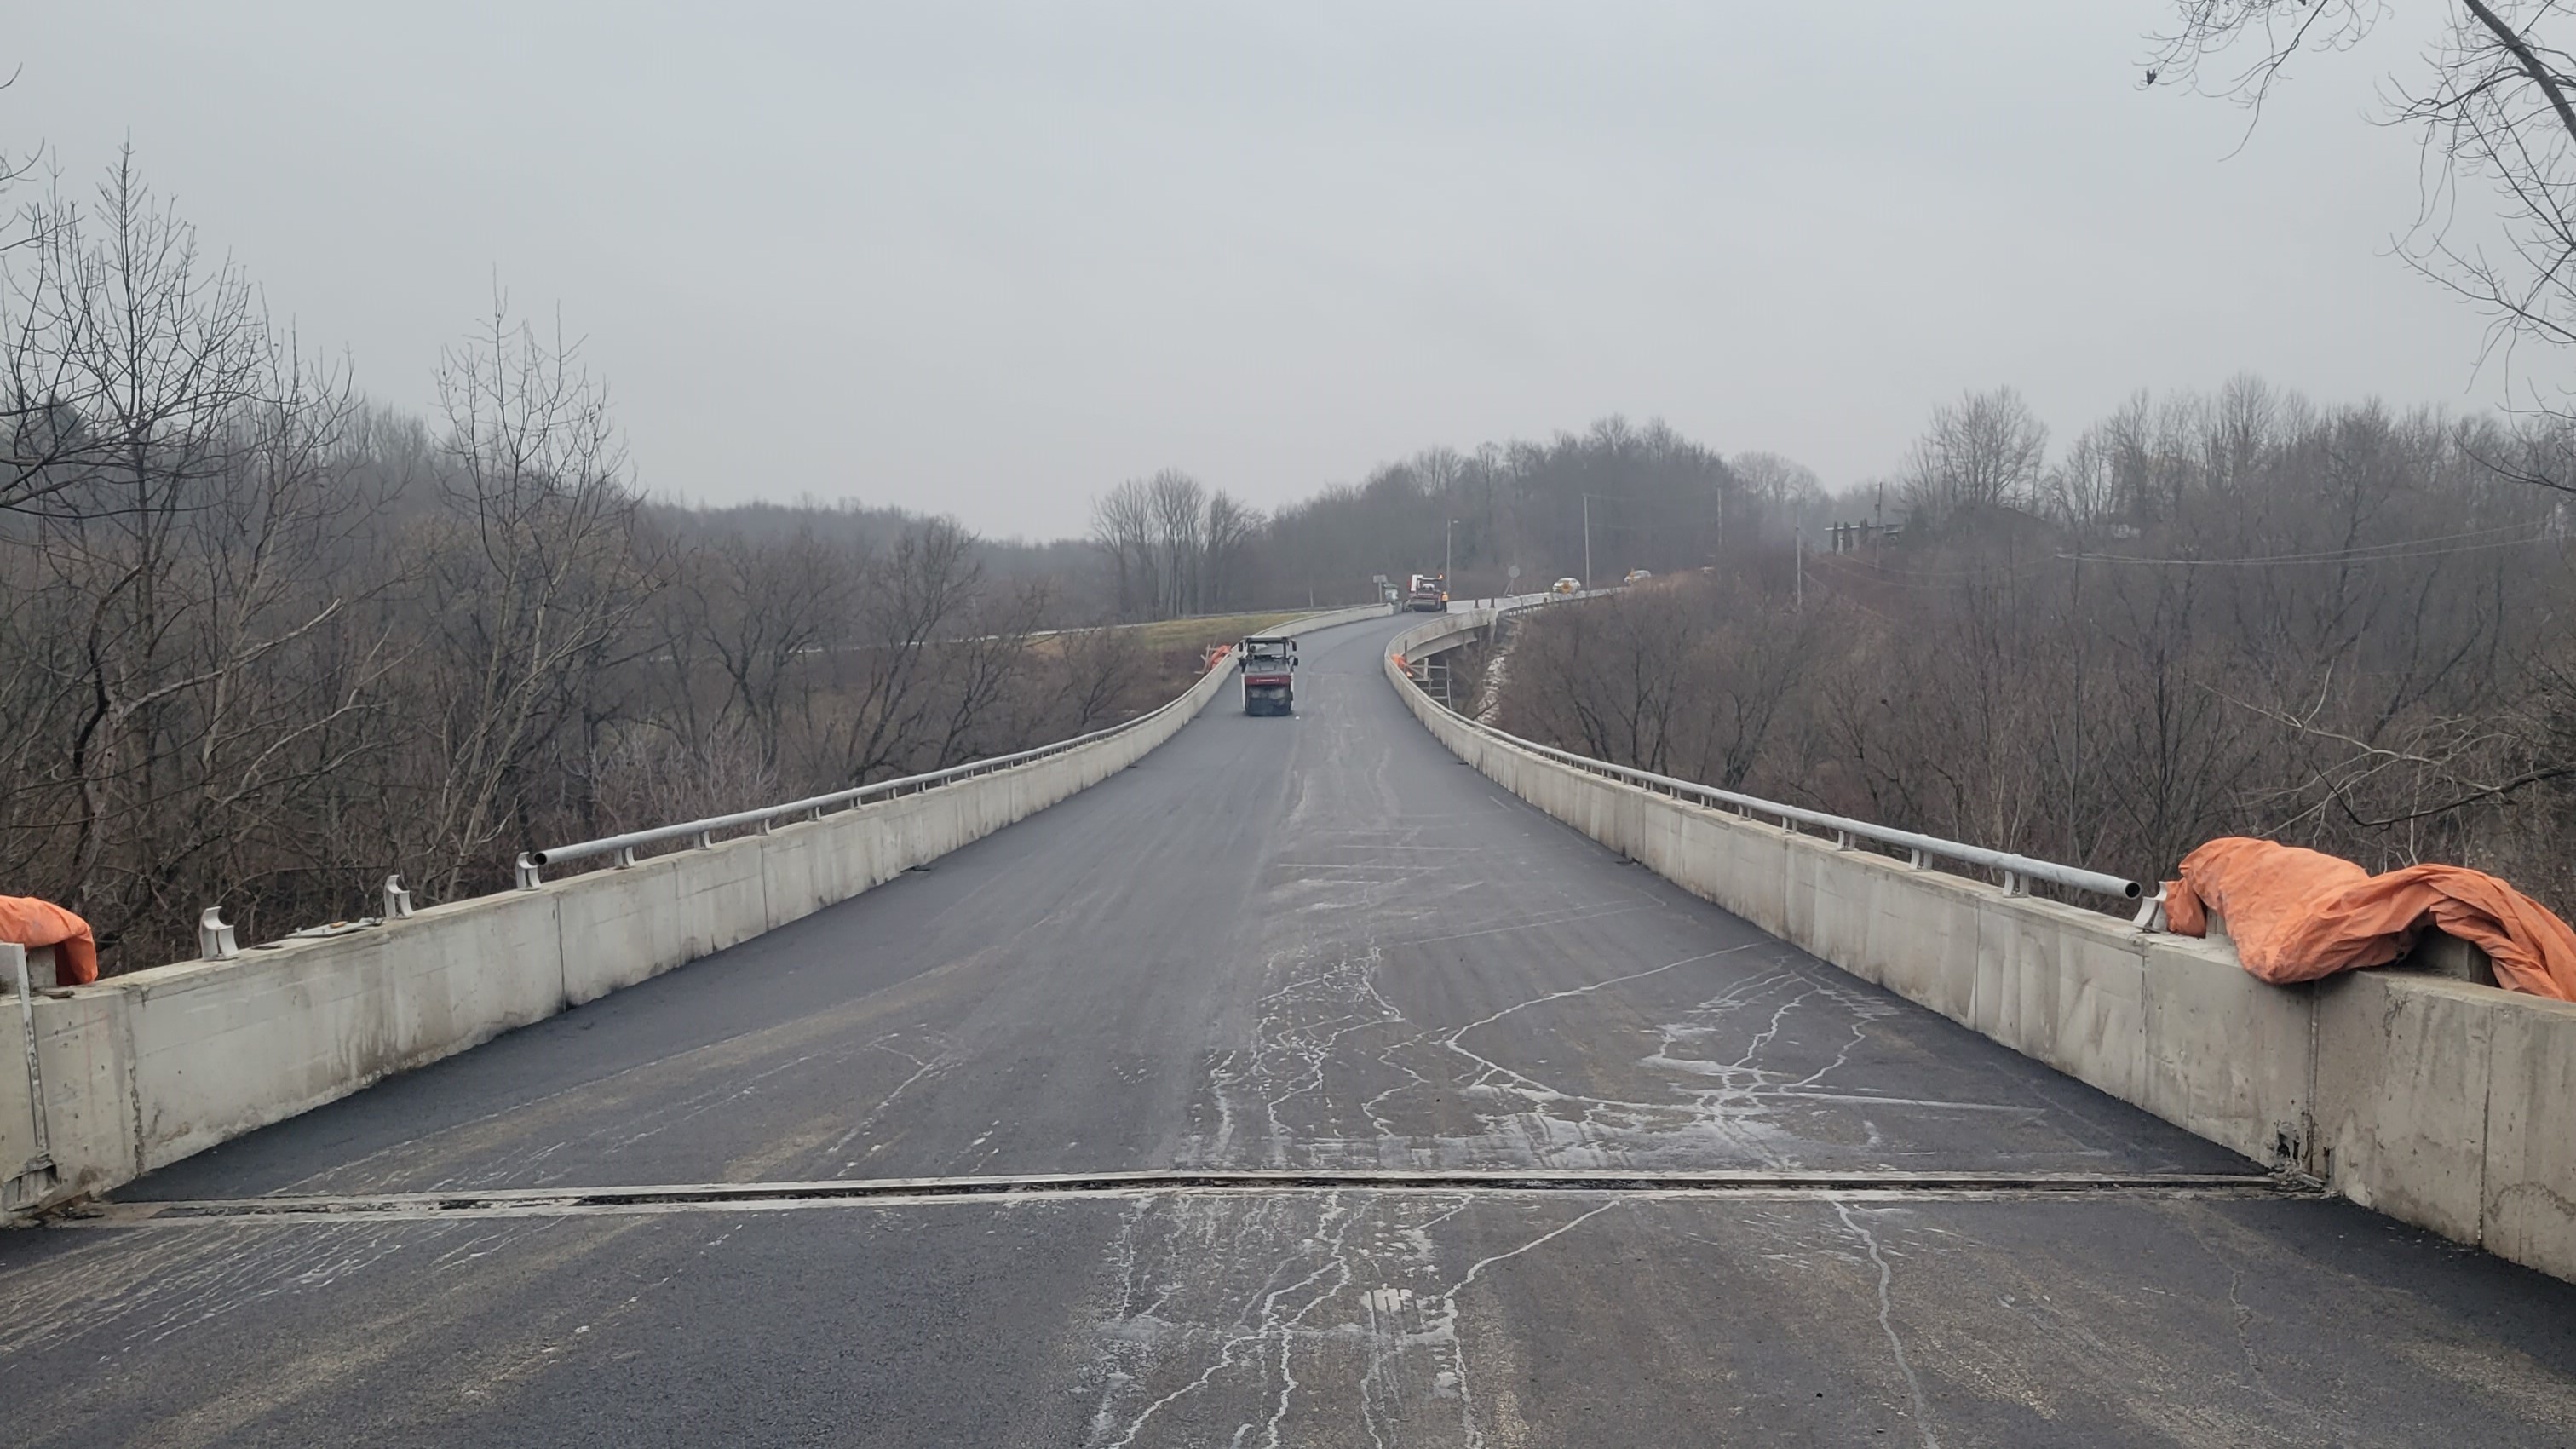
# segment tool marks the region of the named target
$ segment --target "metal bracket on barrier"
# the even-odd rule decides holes
[[[1853,835],[1847,831],[1838,830],[1833,833],[1833,841],[1834,849],[1838,851],[1848,851],[1853,849]]]
[[[1919,871],[1929,870],[1932,865],[1932,858],[1928,852],[1918,848],[1909,849],[1909,868]]]
[[[24,1037],[26,1071],[30,1093],[29,1099],[35,1154],[16,1170],[16,1175],[51,1174],[55,1166],[50,1156],[49,1119],[41,1073],[38,1032],[32,1008],[32,991],[24,946],[6,945]]]
[[[202,912],[199,925],[200,957],[206,960],[221,960],[239,955],[234,926],[223,922],[220,906],[209,906]]]
[[[2027,884],[2021,872],[2006,869],[2003,873],[2003,887],[2007,897],[2020,897],[2028,895]]]
[[[635,848],[631,846],[619,848],[613,857],[613,866],[620,869],[632,867],[636,864]]]
[[[514,879],[518,889],[536,890],[542,883],[540,868],[527,852],[517,855],[514,865]]]
[[[388,921],[410,917],[415,913],[410,892],[402,886],[400,878],[397,874],[387,876],[382,887],[383,903],[382,918]]]
[[[2167,891],[2160,886],[2153,894],[2144,898],[2139,911],[2133,921],[2134,928],[2147,933],[2164,933],[2170,929],[2166,911]]]
[[[701,829],[692,836],[692,847],[696,849],[711,849],[713,844],[711,831]]]

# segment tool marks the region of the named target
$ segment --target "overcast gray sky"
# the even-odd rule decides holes
[[[84,4],[20,8],[0,39],[22,80],[0,98],[0,138],[42,137],[83,186],[130,135],[149,176],[314,339],[345,344],[371,394],[426,409],[438,347],[471,327],[498,277],[522,309],[560,312],[614,392],[645,485],[705,501],[815,494],[949,511],[996,534],[1077,531],[1093,490],[1168,465],[1272,505],[1424,446],[1546,434],[1611,412],[1656,417],[1715,447],[1786,452],[1840,486],[1890,469],[1930,408],[1964,389],[2016,384],[2062,437],[2140,387],[2212,386],[2243,368],[2322,398],[2474,406],[2500,396],[2500,372],[2474,373],[2481,324],[2386,254],[2417,195],[2412,137],[2367,123],[2378,79],[2411,63],[2410,36],[2390,30],[2355,56],[2309,62],[2232,159],[2247,117],[2222,103],[2136,89],[2157,0],[1958,0],[1934,4],[1466,3],[603,3],[474,0],[401,7],[304,0]]]

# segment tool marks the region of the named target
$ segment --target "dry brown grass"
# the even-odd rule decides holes
[[[1301,612],[1247,613],[1166,620],[1132,626],[1142,647],[1150,651],[1175,649],[1202,650],[1214,644],[1237,642],[1246,636],[1260,633],[1301,616]]]

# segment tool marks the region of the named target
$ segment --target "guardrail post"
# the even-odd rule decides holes
[[[1908,862],[1911,869],[1919,871],[1930,870],[1932,862],[1930,855],[1920,848],[1913,848],[1908,851],[1909,858]]]
[[[2020,872],[2006,869],[2003,873],[2003,886],[2007,897],[2019,897],[2027,895],[2026,881]]]
[[[692,848],[699,849],[712,849],[712,831],[701,830],[696,832],[692,838]]]
[[[234,926],[223,922],[220,906],[209,906],[202,912],[199,924],[200,958],[208,960],[228,959],[239,955]]]
[[[386,877],[382,888],[383,906],[382,919],[389,920],[408,918],[415,913],[410,892],[402,886],[399,875],[395,874]]]
[[[636,864],[637,857],[633,846],[625,846],[616,851],[613,860],[614,867],[619,869],[630,868]]]
[[[517,888],[530,890],[537,889],[542,883],[540,868],[526,852],[518,855],[514,863],[514,877]]]
[[[2166,914],[2167,891],[2160,886],[2154,893],[2143,898],[2140,909],[2133,921],[2133,925],[2140,931],[2148,933],[2162,933],[2170,929]]]

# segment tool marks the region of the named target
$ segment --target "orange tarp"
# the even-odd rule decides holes
[[[91,984],[97,980],[97,960],[92,930],[83,918],[59,906],[34,898],[0,896],[0,940],[28,947],[57,946],[57,978],[63,984]]]
[[[2286,984],[2395,961],[2411,950],[2419,930],[2428,925],[2481,947],[2491,959],[2500,986],[2558,1000],[2576,1000],[2576,933],[2560,917],[2492,875],[2458,866],[2421,865],[2373,876],[2352,861],[2257,839],[2229,837],[2210,841],[2184,857],[2178,881],[2167,882],[2167,923],[2177,935],[2205,936],[2208,910],[2220,912],[2243,967],[2268,983]]]

